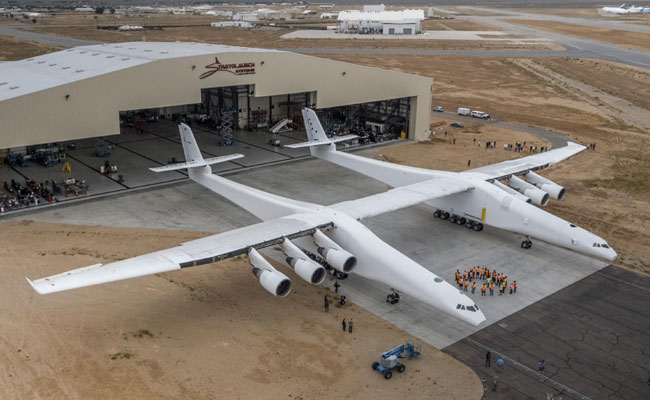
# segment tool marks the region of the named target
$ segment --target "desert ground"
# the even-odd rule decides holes
[[[509,19],[508,22],[510,22],[541,29],[564,34],[569,34],[599,41],[647,51],[650,50],[650,44],[649,35],[644,33],[604,28],[550,21],[514,19]]]
[[[14,61],[49,53],[61,49],[56,47],[28,41],[26,41],[6,36],[0,36],[0,61]]]
[[[0,303],[0,347],[4,360],[0,365],[0,399],[170,398],[231,399],[272,398],[306,399],[402,397],[405,393],[411,398],[480,399],[483,393],[483,386],[477,375],[464,364],[407,334],[361,308],[349,303],[342,309],[332,304],[328,314],[323,310],[323,298],[327,293],[333,301],[336,295],[321,287],[313,287],[294,276],[292,293],[287,298],[274,298],[261,287],[251,273],[248,261],[242,257],[202,267],[44,296],[33,291],[23,278],[48,275],[72,268],[113,261],[165,248],[206,235],[198,232],[92,227],[31,222],[0,222],[0,276],[2,299]],[[422,347],[423,357],[406,361],[407,371],[388,381],[369,367],[379,354],[407,340],[414,341]],[[342,318],[354,321],[354,333],[341,332]]]

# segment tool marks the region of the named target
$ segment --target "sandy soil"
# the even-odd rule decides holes
[[[457,172],[468,169],[467,162],[471,161],[470,169],[526,155],[528,153],[517,153],[503,150],[503,144],[508,143],[525,142],[529,146],[550,146],[549,142],[531,134],[503,129],[492,125],[470,124],[464,124],[465,128],[458,128],[450,127],[449,124],[454,121],[439,117],[431,117],[431,129],[433,133],[431,140],[414,143],[406,143],[379,149],[373,153],[374,158],[385,161],[431,169],[443,169]],[[497,141],[496,149],[486,149],[484,144],[489,141]]]
[[[650,50],[650,35],[644,33],[621,30],[617,30],[581,25],[550,21],[509,19],[508,22],[542,29],[554,32],[582,37],[599,41],[647,51]]]
[[[36,56],[60,50],[60,48],[53,46],[27,41],[6,36],[0,36],[0,61],[12,61],[19,60]]]
[[[480,380],[470,368],[430,346],[422,345],[423,358],[406,362],[407,372],[387,381],[369,367],[380,353],[412,337],[357,306],[331,307],[328,314],[322,310],[325,289],[312,287],[295,277],[292,293],[286,298],[274,298],[257,284],[244,257],[213,265],[44,296],[35,294],[22,276],[39,277],[78,267],[125,258],[172,246],[204,235],[193,232],[76,226],[18,221],[0,223],[0,296],[0,352],[4,355],[0,367],[0,399],[45,398],[49,399],[130,398],[256,399],[306,399],[403,397],[416,398],[479,399],[484,391]],[[354,319],[354,334],[340,332],[341,318]]]
[[[541,64],[563,75],[582,82],[592,84],[596,81],[600,89],[612,95],[628,101],[639,107],[650,110],[650,70],[627,66],[608,61],[585,59],[564,59],[535,59],[536,63]]]
[[[647,228],[650,218],[650,132],[629,125],[621,120],[603,117],[603,109],[625,103],[620,101],[595,103],[588,99],[592,95],[569,90],[565,86],[567,79],[546,79],[524,68],[518,60],[485,57],[403,56],[396,58],[368,55],[351,57],[323,55],[335,59],[429,76],[434,79],[433,105],[441,105],[450,111],[461,106],[485,110],[497,119],[553,129],[568,135],[578,142],[596,144],[596,151],[588,151],[543,172],[542,174],[566,187],[569,194],[562,202],[551,201],[546,210],[592,231],[606,239],[618,251],[617,265],[650,274],[650,232]],[[637,85],[647,79],[645,72],[619,64],[609,63],[600,65],[600,61],[555,59],[553,66],[555,73],[573,69],[574,64],[587,63],[574,70],[574,78],[568,72],[566,77],[584,82],[615,97],[628,87],[638,86],[641,96],[648,84]],[[435,141],[429,145],[412,144],[396,150],[394,155],[389,148],[380,152],[389,159],[411,165],[429,165],[441,169],[462,170],[468,159],[472,159],[472,167],[482,161],[463,147],[455,147]],[[430,160],[447,152],[440,163],[431,164]],[[647,107],[645,102],[633,102],[638,107]],[[510,156],[501,149],[496,155]],[[619,99],[634,100],[628,95]],[[629,81],[631,75],[636,81]]]

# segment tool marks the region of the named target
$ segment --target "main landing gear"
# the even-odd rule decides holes
[[[443,220],[447,220],[452,223],[459,225],[463,225],[467,228],[476,231],[482,231],[484,227],[482,223],[473,221],[461,216],[459,216],[440,210],[436,210],[433,214],[434,218],[439,218]]]
[[[522,241],[521,246],[521,248],[526,249],[530,249],[532,246],[532,242],[528,236],[527,235],[526,240]]]

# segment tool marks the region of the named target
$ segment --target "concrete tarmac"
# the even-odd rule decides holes
[[[448,353],[469,365],[484,379],[488,388],[485,399],[535,399],[546,400],[549,393],[562,398],[587,399],[650,399],[650,386],[647,381],[650,367],[650,277],[615,267],[609,266],[444,349]],[[502,356],[505,362],[503,371],[496,371],[496,360]],[[492,351],[491,367],[485,367],[485,352]],[[544,374],[538,373],[538,363],[541,358],[545,361]],[[498,375],[497,391],[492,391],[492,379]]]

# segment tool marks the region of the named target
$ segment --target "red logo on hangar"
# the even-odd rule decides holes
[[[204,79],[212,75],[217,72],[221,71],[225,71],[236,75],[240,75],[255,74],[255,63],[253,62],[242,63],[232,64],[222,64],[218,59],[218,57],[215,57],[215,62],[204,67],[208,70],[200,75],[200,79]]]

